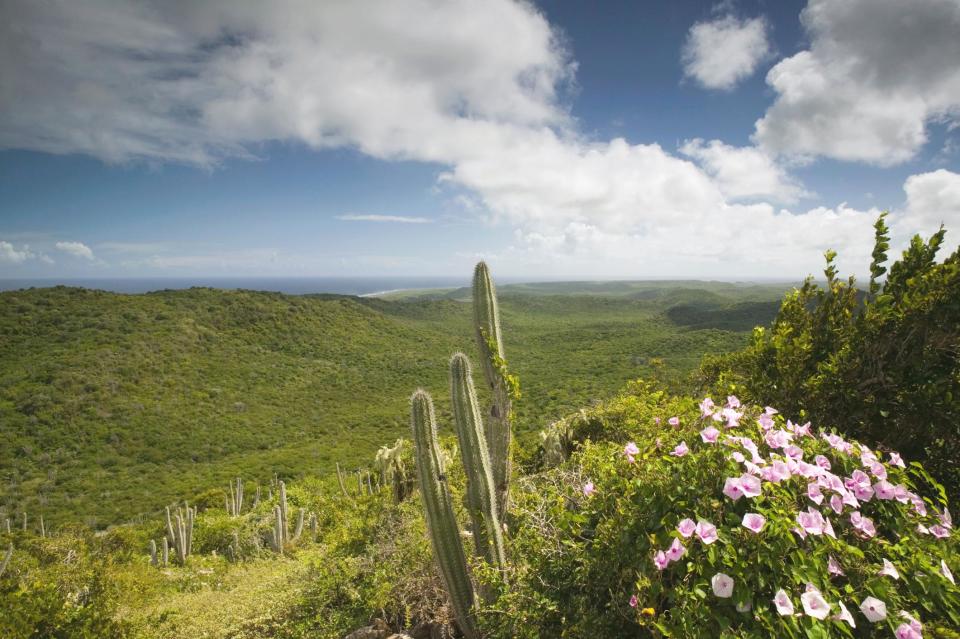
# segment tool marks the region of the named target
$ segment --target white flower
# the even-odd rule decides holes
[[[895,579],[899,579],[900,577],[899,573],[895,566],[887,559],[883,559],[883,568],[879,572],[879,574],[889,576]]]
[[[860,605],[860,609],[870,622],[875,623],[886,618],[886,604],[882,601],[871,596],[866,598]]]
[[[851,614],[845,606],[842,601],[838,602],[841,612],[834,617],[835,619],[847,622],[854,629],[856,626],[854,619]]]
[[[783,616],[792,616],[794,613],[794,607],[786,592],[782,589],[779,589],[776,594],[773,601],[779,614]]]
[[[941,571],[944,577],[948,580],[953,584],[956,583],[953,575],[946,563],[945,560],[941,559]]]
[[[711,585],[714,593],[717,597],[724,598],[728,598],[732,596],[734,585],[734,580],[729,576],[723,573],[716,573],[711,580]]]
[[[814,589],[806,592],[801,595],[801,601],[806,614],[814,618],[821,620],[827,617],[830,611],[830,606],[823,598],[821,594],[818,590]]]

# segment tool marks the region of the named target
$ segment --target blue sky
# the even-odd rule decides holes
[[[85,0],[57,7],[24,1],[3,4],[0,43],[0,277],[448,275],[467,272],[479,256],[489,260],[497,273],[514,278],[798,278],[819,269],[824,249],[837,248],[845,270],[863,274],[869,261],[870,227],[880,209],[890,209],[897,242],[918,231],[960,227],[960,5],[954,0],[828,0],[805,2],[541,2],[534,4],[370,0],[365,3],[205,3],[201,6]]]

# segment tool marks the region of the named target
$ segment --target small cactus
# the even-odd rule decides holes
[[[294,533],[292,540],[295,542],[299,539],[302,533],[304,524],[305,514],[305,509],[301,508],[298,513],[298,517]]]
[[[158,561],[157,552],[157,546],[155,540],[151,539],[150,542],[150,564],[153,566],[157,566]]]
[[[467,568],[466,558],[446,481],[445,470],[437,437],[437,428],[432,400],[429,394],[422,389],[416,391],[411,398],[411,421],[418,477],[426,520],[435,556],[460,627],[467,639],[476,639],[478,635],[473,618],[474,592]]]
[[[244,498],[243,485],[242,479],[238,477],[235,481],[229,484],[230,493],[227,503],[227,511],[230,516],[235,517],[239,516],[241,512]]]
[[[167,537],[162,537],[162,563],[164,567],[167,567],[169,562],[169,542]]]
[[[344,476],[339,463],[336,463],[336,467],[337,477],[340,488],[345,497],[351,497],[348,491],[344,480]]]
[[[176,514],[171,519],[171,512],[169,507],[166,508],[167,539],[174,549],[179,564],[184,565],[187,557],[191,556],[192,546],[193,530],[196,508],[191,508],[186,504],[185,511],[178,508]]]
[[[13,543],[10,543],[8,549],[2,562],[0,562],[0,577],[2,577],[10,562],[13,554],[14,548]]]
[[[284,549],[284,538],[283,519],[280,506],[276,505],[274,508],[274,525],[271,537],[271,546],[275,552],[282,554]]]

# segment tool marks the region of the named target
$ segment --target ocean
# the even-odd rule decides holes
[[[60,285],[102,290],[127,294],[135,294],[168,289],[184,289],[194,287],[207,287],[223,289],[240,289],[300,294],[329,293],[351,295],[374,295],[404,289],[451,288],[471,285],[469,277],[398,277],[389,277],[223,277],[169,278],[118,278],[0,279],[0,290],[15,290],[29,288],[44,288]]]

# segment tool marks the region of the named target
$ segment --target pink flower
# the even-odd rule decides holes
[[[860,605],[860,609],[870,622],[875,623],[886,618],[886,604],[882,601],[871,596],[866,598]]]
[[[850,625],[850,627],[855,628],[856,624],[851,614],[843,603],[841,600],[838,604],[841,612],[834,616],[834,619],[841,621],[844,621]]]
[[[738,451],[733,452],[729,457],[738,463],[745,463],[746,459],[743,454]]]
[[[740,400],[735,395],[731,395],[727,397],[727,401],[726,406],[733,409],[740,408],[741,404]]]
[[[752,461],[755,463],[763,463],[762,457],[760,457],[756,443],[748,437],[740,437],[740,438],[732,440],[740,443],[747,451],[751,453]]]
[[[780,429],[775,430],[770,430],[765,434],[764,439],[769,447],[773,449],[783,448],[791,444],[792,436],[787,430]]]
[[[701,412],[702,417],[706,417],[710,416],[713,412],[715,405],[712,399],[707,396],[699,405]]]
[[[909,623],[901,623],[895,631],[895,637],[898,639],[922,639],[922,634],[914,629]]]
[[[687,455],[689,451],[688,447],[685,441],[678,444],[670,454],[677,457],[681,457]]]
[[[894,452],[890,452],[889,456],[890,458],[889,463],[894,466],[897,466],[901,468],[905,468],[905,464],[901,457],[898,453]]]
[[[596,491],[594,483],[591,481],[587,481],[583,486],[582,491],[585,496],[588,497],[592,496]]]
[[[635,594],[631,596],[629,602],[630,607],[635,608],[636,608],[638,604],[638,600]]]
[[[743,518],[741,525],[754,533],[759,533],[765,525],[765,518],[761,515],[754,513],[746,513]]]
[[[823,598],[821,594],[818,590],[814,589],[806,592],[801,595],[801,601],[806,614],[814,618],[821,620],[827,617],[830,611],[830,606]]]
[[[823,529],[825,534],[832,538],[836,539],[836,535],[833,528],[829,518],[825,518],[825,523]]]
[[[842,514],[843,508],[843,504],[842,499],[839,495],[835,494],[830,497],[830,506],[834,511],[838,515]]]
[[[734,585],[734,580],[729,576],[723,573],[716,573],[711,580],[711,585],[715,595],[720,598],[728,598],[732,596]]]
[[[873,462],[869,467],[871,472],[877,479],[884,480],[887,478],[887,472],[885,468],[882,463],[878,462]]]
[[[630,463],[633,463],[635,460],[635,456],[639,454],[639,449],[634,442],[629,442],[624,449],[624,453]]]
[[[898,628],[898,632],[903,626],[907,626],[913,634],[905,634],[904,636],[910,639],[922,639],[922,626],[919,621],[914,618],[908,613],[905,611],[900,611],[899,615],[907,621]]]
[[[686,518],[678,523],[677,530],[680,535],[685,538],[689,538],[694,532],[696,528],[696,524],[691,518]]]
[[[911,495],[910,500],[915,512],[921,516],[927,516],[927,511],[926,506],[923,500],[917,495]]]
[[[794,425],[793,432],[798,437],[808,436],[806,437],[813,437],[812,432],[812,427],[809,421],[802,425]]]
[[[778,410],[772,407],[768,406],[767,405],[764,409],[764,413],[770,415],[778,414],[779,412]]]
[[[739,421],[742,417],[743,413],[737,411],[732,408],[724,408],[721,412],[722,418],[726,420],[727,424],[726,425],[727,428],[733,428],[739,426]]]
[[[711,426],[709,426],[701,431],[700,435],[704,443],[717,443],[718,438],[720,431],[715,428]]]
[[[675,416],[668,419],[668,424],[673,427],[679,427],[680,423],[680,418]]]
[[[680,541],[681,540],[675,538],[666,552],[667,559],[671,562],[677,561],[686,554],[686,549]]]
[[[775,422],[772,416],[766,413],[762,413],[759,417],[757,421],[763,430],[767,431],[774,427]]]
[[[668,566],[670,562],[667,557],[665,552],[661,550],[656,552],[653,558],[653,562],[658,571],[661,571]]]
[[[705,545],[709,545],[718,540],[718,535],[716,527],[712,523],[702,520],[697,523],[695,530],[696,535]]]
[[[809,507],[806,512],[801,512],[797,514],[797,524],[807,533],[815,535],[823,535],[826,522],[818,510]]]
[[[778,613],[782,616],[792,616],[794,613],[794,607],[786,592],[782,589],[779,589],[776,594],[773,600]]]
[[[808,484],[807,491],[807,495],[809,499],[819,505],[822,503],[824,498],[822,494],[819,485],[816,483],[812,482]]]
[[[889,560],[884,558],[883,561],[883,568],[879,572],[879,574],[891,577],[898,580],[900,577],[899,573],[895,566]]]
[[[832,555],[828,557],[828,571],[831,575],[840,576],[844,575],[842,568]]]
[[[900,484],[894,486],[894,497],[898,502],[903,503],[907,503],[911,499],[911,494],[904,485]]]
[[[943,526],[946,528],[952,528],[952,517],[950,511],[946,508],[944,508],[943,512],[938,515],[938,518]]]
[[[739,479],[740,487],[744,496],[750,498],[760,495],[762,491],[760,479],[748,473],[743,473]]]
[[[799,447],[795,445],[791,444],[783,449],[785,455],[790,458],[794,460],[801,460],[803,457],[803,450]]]
[[[814,459],[815,463],[822,468],[826,470],[831,470],[831,464],[829,459],[822,455],[817,455]]]
[[[743,495],[743,491],[739,479],[735,478],[726,478],[723,490],[723,494],[735,501],[739,500]]]
[[[881,500],[889,500],[894,499],[896,491],[894,486],[885,480],[882,480],[873,485],[873,489],[876,497]]]
[[[934,536],[938,538],[945,538],[949,537],[950,533],[948,529],[940,524],[937,524],[930,527],[930,533]]]
[[[940,564],[941,568],[941,572],[944,577],[953,584],[955,584],[955,581],[953,575],[945,561],[942,558]]]
[[[872,538],[876,533],[876,529],[871,519],[863,516],[860,512],[853,512],[850,516],[850,522],[853,527],[854,528],[859,531],[867,538]]]

